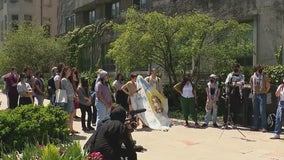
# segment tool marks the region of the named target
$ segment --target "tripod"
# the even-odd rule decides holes
[[[222,128],[223,130],[220,136],[220,138],[223,134],[226,128],[227,129],[229,128],[228,125],[229,125],[233,126],[231,128],[236,129],[237,129],[237,130],[242,136],[246,138],[246,137],[241,131],[234,123],[232,119],[231,110],[231,105],[230,98],[231,98],[229,94],[231,93],[229,92],[230,93],[226,92],[225,99],[225,105],[226,105],[228,110],[227,113],[227,120],[223,127]]]

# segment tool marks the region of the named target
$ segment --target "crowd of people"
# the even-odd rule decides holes
[[[124,83],[124,78],[122,74],[117,74],[115,80],[111,85],[109,82],[109,76],[108,72],[102,69],[98,69],[95,79],[90,86],[89,82],[89,78],[84,76],[80,77],[77,69],[61,63],[51,68],[51,76],[47,82],[47,86],[45,86],[42,70],[37,71],[33,74],[31,67],[25,67],[19,75],[17,68],[12,67],[11,72],[2,76],[5,82],[5,87],[3,91],[7,96],[8,108],[13,109],[19,106],[29,104],[34,104],[36,98],[38,106],[43,106],[43,102],[47,91],[51,104],[62,107],[69,115],[67,125],[71,135],[78,133],[73,127],[73,120],[78,117],[75,110],[80,109],[81,113],[81,127],[84,132],[95,130],[100,131],[100,127],[104,127],[103,131],[106,132],[108,127],[112,125],[113,129],[119,129],[121,136],[125,136],[124,130],[128,129],[120,126],[124,123],[125,116],[120,117],[114,116],[118,113],[113,113],[114,108],[119,108],[119,114],[122,110],[125,112],[133,110],[131,100],[131,96],[139,91],[142,88],[137,88],[136,83],[137,74],[131,74],[128,82]],[[182,81],[176,84],[173,88],[180,96],[180,103],[185,122],[185,127],[190,127],[189,115],[194,122],[194,127],[199,128],[207,128],[211,120],[214,128],[219,128],[217,121],[218,103],[221,93],[221,88],[219,84],[217,75],[210,74],[205,87],[207,99],[206,100],[204,122],[200,127],[198,121],[196,107],[197,102],[196,85],[194,84],[190,75],[184,75]],[[264,75],[262,66],[258,65],[254,67],[254,72],[250,79],[253,109],[253,124],[252,131],[258,131],[267,132],[266,107],[266,95],[270,89],[270,83],[268,77]],[[232,72],[228,74],[225,83],[225,94],[226,106],[223,115],[223,123],[222,128],[225,129],[230,125],[236,129],[237,115],[237,110],[242,104],[243,95],[242,90],[245,82],[243,74],[240,73],[240,64],[234,64]],[[275,134],[271,139],[279,139],[283,120],[284,92],[284,86],[282,83],[278,88],[275,94],[280,98],[276,114],[276,119]],[[148,83],[163,95],[163,89],[161,80],[157,75],[157,69],[152,69],[150,75],[144,78]],[[65,89],[67,97],[67,102],[63,104],[56,102],[56,94],[58,89]],[[113,123],[106,120],[118,120],[120,123]],[[121,107],[114,107],[113,102],[119,105]],[[142,121],[142,127],[147,127]],[[91,127],[93,123],[95,128]]]
[[[218,107],[217,103],[219,100],[221,94],[221,90],[218,82],[218,78],[216,74],[211,74],[208,78],[208,82],[205,87],[207,98],[205,108],[206,113],[204,119],[204,123],[200,126],[197,120],[196,105],[197,102],[196,89],[195,85],[192,81],[190,75],[184,75],[182,82],[177,83],[174,88],[180,95],[180,101],[181,107],[185,122],[184,126],[189,127],[188,119],[190,115],[194,123],[194,127],[199,128],[201,127],[204,128],[208,127],[209,120],[213,122],[213,127],[218,128],[217,119]],[[223,122],[222,129],[226,129],[230,126],[235,129],[238,121],[238,112],[239,108],[243,106],[243,90],[245,82],[244,75],[240,71],[240,64],[234,64],[232,68],[233,71],[228,74],[224,84],[225,106],[223,110]],[[251,95],[253,111],[252,118],[253,116],[253,124],[251,130],[253,131],[257,131],[268,132],[267,120],[267,116],[266,105],[267,94],[270,90],[271,87],[269,78],[263,74],[263,68],[260,64],[253,67],[254,72],[249,80],[251,91]],[[280,139],[280,135],[282,126],[283,119],[284,105],[284,85],[282,84],[278,86],[275,94],[279,99],[278,105],[276,113],[275,126],[274,130],[275,134],[271,139]],[[283,82],[284,84],[284,77]]]

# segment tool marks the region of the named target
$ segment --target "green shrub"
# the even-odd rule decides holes
[[[69,139],[67,126],[66,123],[68,117],[67,113],[58,107],[49,106],[47,107],[41,107],[30,105],[25,105],[17,108],[13,110],[4,110],[0,111],[0,132],[1,146],[0,151],[6,152],[10,152],[14,150],[18,150],[19,151],[23,149],[27,143],[32,144],[46,144],[51,142],[55,143],[59,143],[67,141]]]
[[[265,66],[264,70],[264,74],[266,74],[270,79],[271,84],[276,85],[278,85],[282,83],[282,80],[284,76],[284,66],[282,65],[276,65],[272,66]]]
[[[73,142],[63,145],[48,144],[45,146],[39,145],[35,145],[29,144],[24,146],[26,147],[21,151],[23,152],[14,151],[8,154],[3,154],[3,156],[1,156],[1,160],[38,160],[87,160],[87,156],[83,152],[79,143],[80,142]]]
[[[49,145],[45,146],[42,152],[42,156],[41,159],[44,160],[60,160],[60,156],[59,147],[58,149],[55,145],[51,144],[47,144]]]

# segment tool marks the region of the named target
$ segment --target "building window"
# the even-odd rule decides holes
[[[33,21],[32,20],[32,16],[30,15],[24,15],[24,21],[29,22]]]
[[[146,9],[146,0],[133,0],[133,6],[138,9]]]
[[[112,3],[111,16],[113,18],[114,18],[119,16],[119,2],[115,2],[117,3]]]
[[[19,1],[17,0],[10,0],[10,3],[17,3]]]
[[[0,8],[2,11],[4,4],[3,0],[0,0]]]
[[[91,24],[95,23],[96,18],[96,14],[95,10],[91,11],[89,13],[89,24]]]
[[[66,32],[73,31],[75,27],[75,16],[69,16],[71,17],[67,17],[65,20],[65,28]]]
[[[146,0],[140,0],[140,9],[145,9],[146,7]]]
[[[48,6],[48,7],[52,6],[52,4],[51,0],[43,0],[43,4],[44,6]]]
[[[19,20],[19,16],[17,15],[12,15],[11,18],[12,21],[18,21]]]
[[[43,27],[47,35],[50,36],[51,32],[51,26],[49,24],[45,24]]]
[[[12,23],[11,21],[11,26],[12,30],[17,30],[18,28],[18,24],[19,16],[17,15],[12,15],[11,17]]]
[[[8,23],[7,25],[8,21],[7,15],[5,15],[4,18],[4,27],[6,31],[8,28]]]

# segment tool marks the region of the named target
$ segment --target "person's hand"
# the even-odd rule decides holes
[[[284,84],[281,84],[281,87],[279,88],[283,89],[284,88]]]

